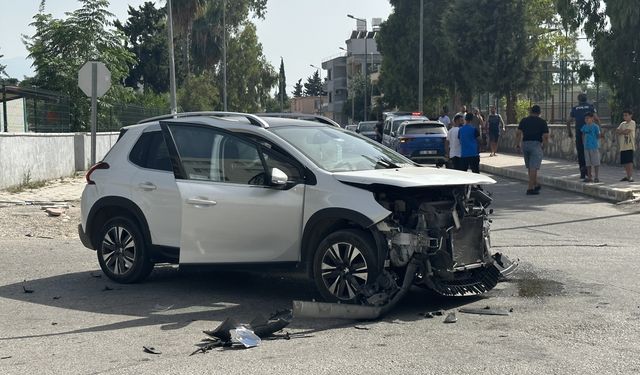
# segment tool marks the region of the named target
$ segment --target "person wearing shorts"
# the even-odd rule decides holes
[[[634,113],[630,110],[625,110],[623,113],[623,121],[616,130],[616,134],[618,135],[618,141],[620,148],[620,162],[624,167],[626,176],[620,180],[623,181],[633,182],[633,170],[634,154],[636,142],[635,143],[636,124],[632,117]]]
[[[487,119],[489,133],[490,149],[491,152],[489,156],[492,157],[497,155],[498,141],[500,136],[500,132],[505,130],[505,125],[501,115],[497,114],[495,106],[490,106],[490,113]]]
[[[594,121],[594,114],[590,112],[587,112],[584,117],[585,123],[580,130],[582,132],[582,136],[584,147],[585,165],[587,169],[587,174],[585,182],[594,182],[599,183],[598,173],[600,164],[599,139],[601,136],[601,132],[599,126]]]
[[[528,175],[529,179],[528,184],[527,195],[538,195],[541,187],[538,183],[537,174],[541,166],[543,155],[543,149],[548,142],[549,132],[548,125],[546,121],[540,117],[541,109],[539,105],[533,105],[530,111],[530,115],[520,121],[516,137],[517,140],[516,149],[522,152],[524,157],[525,166],[528,170]]]

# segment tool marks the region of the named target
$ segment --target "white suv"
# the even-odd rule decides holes
[[[305,120],[216,112],[182,114],[149,120],[144,123],[123,128],[119,139],[103,160],[89,169],[81,204],[82,220],[79,230],[83,245],[96,251],[102,271],[116,282],[137,282],[149,275],[155,263],[178,263],[182,266],[216,264],[293,264],[304,267],[326,301],[371,302],[384,293],[391,293],[409,276],[415,283],[445,295],[485,292],[496,285],[500,273],[490,253],[488,205],[491,200],[478,186],[496,182],[483,175],[420,166],[374,141],[331,125]],[[410,261],[413,267],[411,276],[404,273]]]

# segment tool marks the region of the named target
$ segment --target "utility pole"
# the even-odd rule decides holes
[[[420,23],[419,30],[420,34],[419,41],[419,76],[418,98],[419,102],[418,105],[418,109],[421,114],[423,113],[423,84],[424,80],[423,55],[423,34],[424,12],[424,0],[421,0],[420,5]]]
[[[168,34],[169,56],[170,60],[169,64],[170,70],[170,98],[171,114],[177,114],[176,91],[175,66],[174,46],[173,33],[173,24],[172,9],[171,0],[167,0],[168,14]]]
[[[226,0],[223,0],[223,109],[225,112],[228,111],[227,92],[227,53],[226,30]]]

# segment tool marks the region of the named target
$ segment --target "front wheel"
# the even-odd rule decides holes
[[[99,236],[100,241],[97,250],[98,261],[103,272],[112,280],[121,283],[131,283],[138,282],[147,277],[152,270],[154,265],[150,259],[143,238],[137,225],[132,221],[125,217],[117,217],[106,222],[101,229]]]
[[[314,255],[313,268],[314,281],[319,292],[326,301],[354,302],[360,288],[375,281],[380,273],[380,262],[377,258],[376,247],[373,240],[363,230],[339,230],[327,236],[318,246]]]

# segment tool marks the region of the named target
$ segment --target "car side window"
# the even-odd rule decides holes
[[[266,173],[257,146],[232,135],[222,133],[210,128],[202,127],[178,125],[170,125],[169,127],[174,139],[181,162],[188,179],[243,184],[251,184],[260,185],[264,184]]]
[[[391,122],[390,121],[386,121],[385,123],[384,130],[383,129],[384,134],[385,134],[389,135],[390,133]]]
[[[133,163],[141,167],[151,169],[165,171],[172,171],[172,167],[168,150],[161,132],[159,131],[151,131],[142,134],[132,149],[129,156],[129,160]]]

